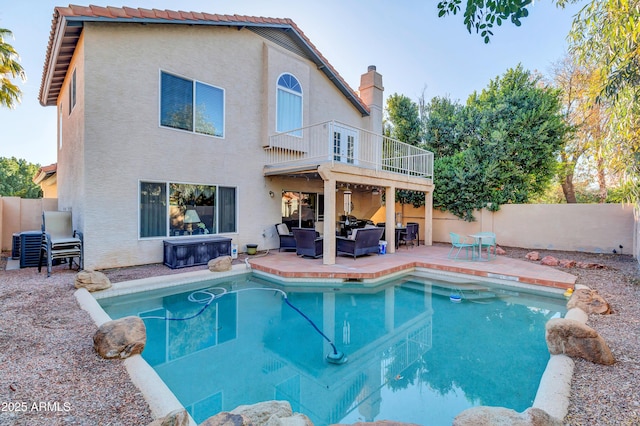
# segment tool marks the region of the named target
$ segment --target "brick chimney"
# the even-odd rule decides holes
[[[377,72],[375,65],[370,65],[367,72],[361,76],[361,80],[359,90],[360,97],[369,108],[370,110],[370,131],[378,134],[382,134],[383,112],[383,95],[384,89],[382,83],[382,75]]]

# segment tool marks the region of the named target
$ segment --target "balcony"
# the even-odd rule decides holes
[[[326,163],[339,163],[373,170],[390,172],[415,177],[433,179],[433,153],[379,134],[360,129],[335,121],[330,121],[270,136],[269,143],[265,148],[265,173],[269,175],[269,170],[304,168]]]

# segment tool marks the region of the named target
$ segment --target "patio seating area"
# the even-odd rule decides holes
[[[480,232],[466,236],[461,235],[450,231],[451,247],[448,254],[449,258],[457,260],[488,261],[497,258],[497,242],[495,233],[491,232]],[[483,250],[486,250],[486,256],[483,257]],[[464,260],[461,256],[464,249]]]

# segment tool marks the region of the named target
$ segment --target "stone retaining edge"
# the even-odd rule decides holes
[[[569,400],[571,389],[571,383],[573,375],[575,363],[571,358],[565,355],[551,355],[551,357],[541,379],[535,399],[532,407],[541,409],[550,415],[560,420],[564,419],[568,412]]]
[[[184,410],[184,408],[169,388],[148,363],[139,355],[134,355],[124,360],[125,367],[133,383],[139,389],[149,406],[153,417],[157,419],[161,418],[178,409]],[[112,320],[109,316],[102,308],[94,297],[86,289],[82,288],[73,293],[77,301],[81,308],[87,312],[98,327],[107,322]],[[190,426],[198,426],[193,419],[188,413]]]
[[[568,412],[569,403],[571,391],[571,384],[575,366],[575,362],[569,356],[558,354],[560,355],[551,355],[540,382],[532,407],[541,409],[559,420],[563,421]],[[567,311],[564,318],[574,320],[586,324],[588,320],[588,314],[579,308],[572,308]],[[584,288],[588,289],[587,286],[577,284],[575,289]]]

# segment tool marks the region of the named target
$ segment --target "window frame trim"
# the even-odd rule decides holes
[[[291,130],[302,129],[304,126],[304,92],[302,84],[297,76],[291,72],[287,71],[280,73],[276,79],[276,83],[275,87],[276,91],[275,96],[276,107],[275,110],[275,129],[276,133],[284,133],[291,132]],[[279,100],[278,91],[282,90],[287,93],[298,96],[300,99],[300,126],[295,129],[286,130],[284,131],[278,129],[279,110]],[[280,85],[279,81],[283,75],[289,75],[293,77],[297,82],[301,92],[297,92],[293,90]],[[302,131],[301,134],[293,133],[289,136],[291,136],[303,139]]]
[[[182,132],[189,134],[215,138],[218,139],[226,139],[226,90],[223,88],[194,78],[190,78],[179,73],[165,70],[160,67],[158,75],[158,124],[159,128],[172,130]],[[193,114],[191,123],[194,130],[188,130],[162,125],[162,75],[163,73],[191,82],[192,88],[192,108]],[[196,132],[196,88],[198,83],[220,90],[222,93],[222,136],[213,135],[206,133]]]
[[[77,68],[74,67],[73,71],[71,73],[69,84],[69,114],[70,116],[77,104],[77,79],[76,74]]]
[[[215,221],[219,224],[219,210],[220,204],[218,199],[220,187],[231,188],[235,189],[236,201],[234,216],[236,230],[232,232],[220,232],[209,234],[209,236],[230,235],[239,235],[239,188],[237,185],[219,184],[211,184],[187,182],[182,182],[158,179],[138,179],[137,188],[137,237],[138,241],[148,241],[172,238],[189,238],[190,236],[183,235],[179,236],[170,235],[170,195],[170,184],[189,185],[199,185],[214,186],[216,189],[216,198]],[[141,196],[141,183],[153,183],[165,185],[166,219],[164,236],[142,237],[140,233],[140,229],[142,221],[140,206],[142,201]]]

